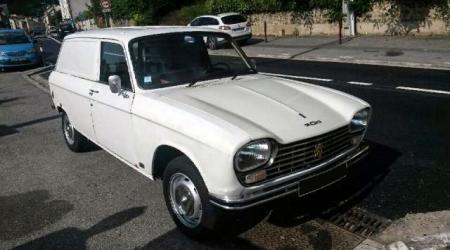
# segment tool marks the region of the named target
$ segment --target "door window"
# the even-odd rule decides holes
[[[131,91],[132,89],[131,84],[130,77],[127,64],[124,51],[121,45],[114,43],[102,42],[101,51],[100,81],[107,84],[109,76],[118,75],[121,79],[122,89]]]

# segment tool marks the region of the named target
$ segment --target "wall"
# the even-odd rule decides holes
[[[383,3],[375,6],[371,12],[358,19],[357,24],[357,31],[359,34],[372,35],[446,35],[450,34],[450,19],[439,17],[441,16],[436,9],[418,8],[411,8],[403,6],[395,6],[388,3]],[[267,24],[267,34],[275,36],[290,35],[304,36],[315,35],[338,35],[338,23],[328,23],[324,14],[319,11],[311,11],[313,12],[301,13],[286,12],[269,14],[256,14],[248,16],[252,23],[252,27],[254,35],[264,35],[264,20]]]

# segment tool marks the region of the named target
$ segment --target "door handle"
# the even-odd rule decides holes
[[[91,95],[91,96],[95,93],[99,93],[99,91],[91,89],[89,89],[89,95]]]

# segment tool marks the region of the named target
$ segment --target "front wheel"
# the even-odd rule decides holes
[[[209,199],[209,194],[206,186],[202,178],[195,165],[185,156],[179,156],[170,162],[164,172],[163,181],[163,188],[166,204],[172,218],[180,230],[187,235],[193,238],[201,240],[209,237],[222,236],[235,236],[249,229],[261,221],[267,214],[267,210],[262,208],[245,211],[230,211],[222,209],[212,204]]]
[[[163,184],[163,188],[166,204],[172,218],[182,232],[194,238],[202,238],[210,236],[213,231],[215,222],[217,218],[215,208],[210,204],[207,189],[198,171],[193,163],[186,156],[180,156],[171,161],[168,165],[164,173]]]

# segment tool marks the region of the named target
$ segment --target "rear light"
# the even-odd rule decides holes
[[[231,27],[229,26],[219,26],[219,29],[222,30],[231,30]]]

